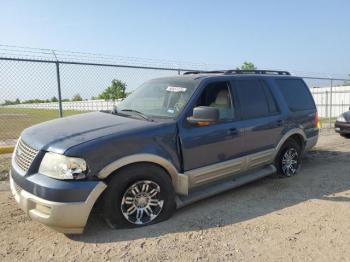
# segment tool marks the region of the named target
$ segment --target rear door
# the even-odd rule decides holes
[[[265,151],[271,151],[271,157],[273,153],[272,151],[280,140],[283,127],[283,123],[281,111],[277,104],[270,88],[265,80],[256,77],[252,78],[245,78],[238,78],[233,81],[233,88],[237,94],[240,111],[241,120],[240,123],[244,129],[245,134],[244,141],[244,150],[248,155]],[[262,155],[262,159],[257,158],[257,164],[264,161],[264,159],[270,161],[270,157],[269,153]]]

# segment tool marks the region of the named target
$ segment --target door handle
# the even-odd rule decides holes
[[[239,132],[238,129],[234,128],[232,128],[227,131],[227,135],[232,135],[230,136],[237,135],[238,135]]]

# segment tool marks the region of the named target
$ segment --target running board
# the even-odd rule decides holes
[[[229,180],[222,181],[222,182],[211,185],[204,186],[200,189],[197,189],[192,192],[190,192],[188,196],[176,196],[176,204],[177,208],[180,208],[198,201],[215,195],[238,187],[248,183],[267,176],[275,173],[276,169],[274,165],[270,165],[265,167],[264,167],[257,170],[251,171],[247,173],[242,173],[241,175],[233,177]]]

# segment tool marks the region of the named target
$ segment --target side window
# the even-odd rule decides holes
[[[218,108],[220,120],[227,121],[231,120],[235,118],[235,112],[232,99],[230,90],[228,82],[224,81],[225,82],[216,82],[208,84],[203,91],[197,102],[195,106],[208,106]]]
[[[308,88],[304,82],[300,79],[277,79],[276,82],[284,98],[287,103],[290,110],[295,111],[299,111],[312,109],[316,108],[312,97],[310,93],[307,88]]]
[[[268,101],[269,111],[271,114],[275,114],[280,112],[275,99],[270,89],[270,88],[266,82],[262,80],[261,83],[264,89],[267,100]]]
[[[235,89],[237,93],[240,102],[240,106],[243,118],[246,119],[256,118],[270,115],[270,111],[268,99],[266,94],[268,91],[261,84],[260,80],[235,80]],[[272,100],[273,98],[270,92],[271,98]]]

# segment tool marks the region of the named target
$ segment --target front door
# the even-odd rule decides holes
[[[223,162],[232,160],[242,155],[243,139],[243,129],[239,124],[235,102],[229,82],[224,81],[208,83],[197,97],[193,107],[202,106],[210,106],[219,108],[220,120],[218,123],[205,126],[197,126],[191,125],[185,121],[180,128],[180,136],[182,144],[183,160],[183,164],[185,173],[195,170],[201,170],[208,173],[208,182],[210,179],[210,172],[220,168],[215,165]],[[192,115],[192,108],[189,113],[188,115]],[[229,165],[226,167],[229,169]]]

